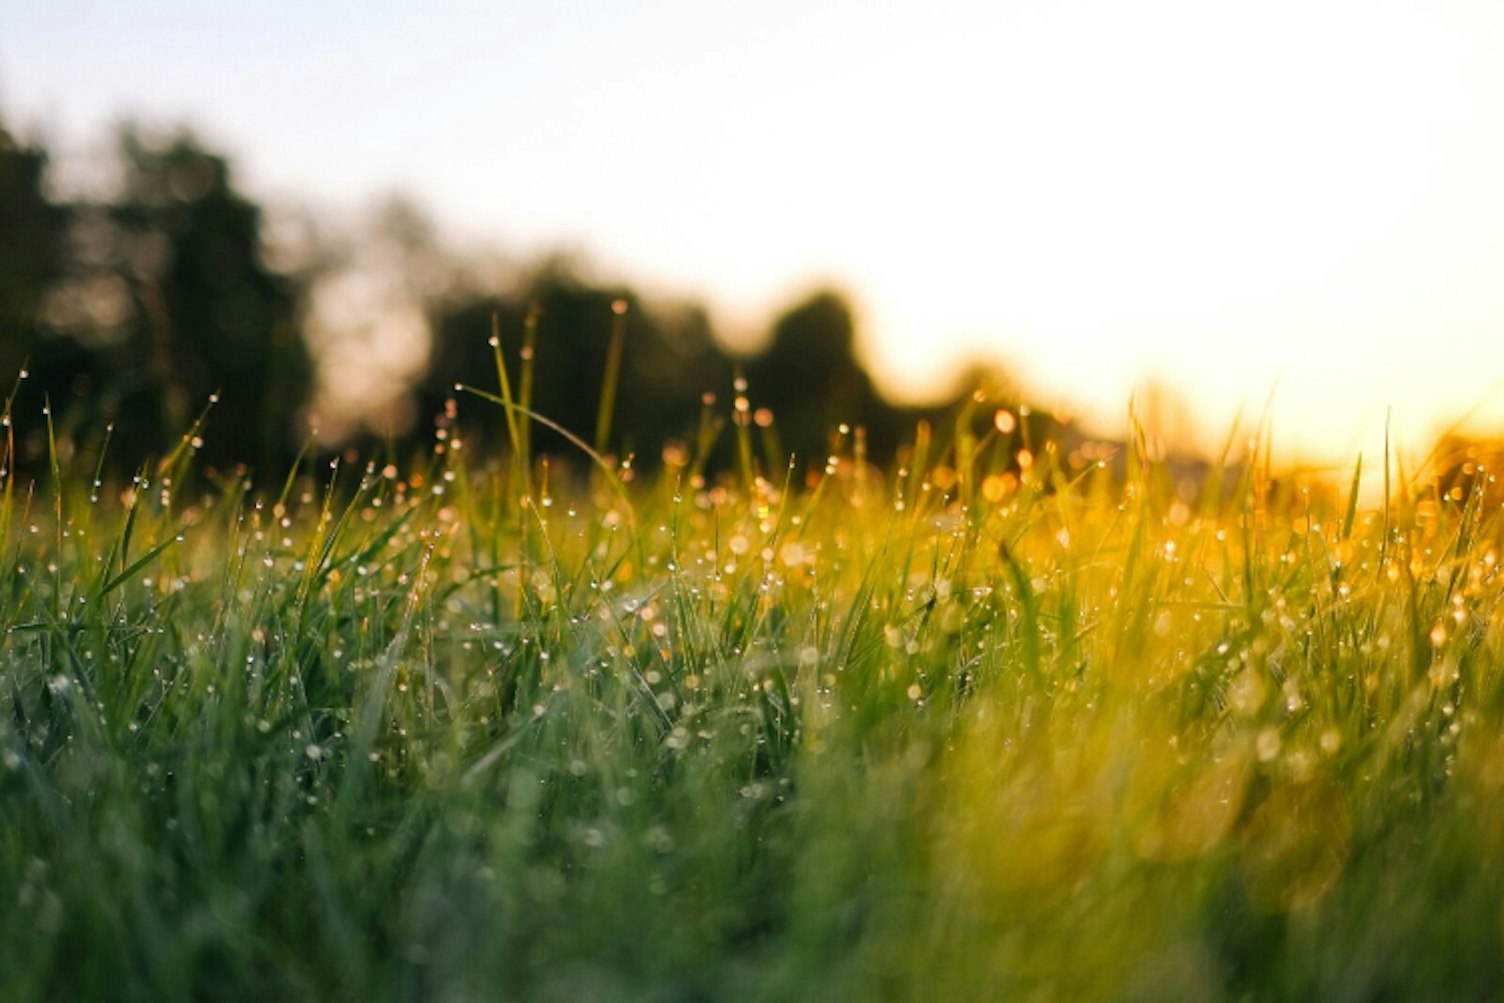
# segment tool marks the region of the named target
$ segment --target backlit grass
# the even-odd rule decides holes
[[[865,464],[853,432],[835,434],[828,464],[808,480],[762,462],[743,421],[735,473],[706,482],[693,446],[665,450],[662,472],[636,476],[581,449],[566,474],[525,451],[476,458],[449,428],[427,463],[305,469],[279,492],[257,493],[236,476],[187,494],[194,442],[131,484],[95,484],[91,450],[55,447],[52,475],[0,481],[0,994],[9,999],[955,999],[1484,998],[1504,994],[1504,679],[1499,493],[1485,470],[1446,493],[1373,463],[1349,487],[1273,479],[1256,459],[1189,490],[1133,448],[1122,464],[1023,440],[1010,415],[983,437],[926,432],[891,470]],[[464,410],[525,442],[529,417],[505,385],[500,407],[470,397]],[[1356,502],[1369,480],[1388,486],[1373,505]]]

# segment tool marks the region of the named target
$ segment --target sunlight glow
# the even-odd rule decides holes
[[[1490,336],[1504,330],[1504,301],[1487,278],[1504,267],[1504,244],[1495,237],[1504,218],[1504,146],[1478,124],[1503,96],[1497,65],[1486,65],[1468,37],[1407,7],[1296,4],[1235,8],[1189,3],[1161,7],[1162,17],[1144,18],[1144,5],[1100,5],[1083,24],[1080,4],[1043,7],[1019,34],[1027,43],[999,54],[994,94],[1005,95],[931,208],[931,238],[871,249],[857,284],[869,293],[878,330],[905,332],[880,345],[893,371],[935,379],[944,377],[926,328],[979,353],[999,352],[1049,391],[1081,401],[1098,420],[1118,418],[1135,384],[1157,376],[1202,417],[1202,445],[1222,436],[1237,407],[1255,414],[1275,389],[1275,428],[1312,454],[1333,457],[1379,435],[1390,403],[1411,432],[1486,400],[1503,373]]]
[[[425,6],[330,7],[295,38],[225,8],[186,14],[150,2],[85,21],[32,10],[0,48],[7,104],[47,114],[72,135],[125,111],[199,120],[231,139],[260,190],[348,205],[353,196],[399,187],[414,191],[458,231],[526,252],[565,244],[586,250],[605,272],[710,302],[733,338],[818,280],[839,283],[859,302],[866,348],[885,388],[909,398],[939,392],[971,358],[994,358],[1048,400],[1067,401],[1101,431],[1120,430],[1130,396],[1150,379],[1183,398],[1202,445],[1221,440],[1236,413],[1255,419],[1272,391],[1276,443],[1308,458],[1345,464],[1356,449],[1380,449],[1387,412],[1411,445],[1476,406],[1480,420],[1504,423],[1504,185],[1504,18],[1484,0],[1280,0],[1229,6],[1188,0],[902,3],[885,6],[781,0],[741,9],[671,0],[639,5],[567,3],[520,12],[469,0]]]

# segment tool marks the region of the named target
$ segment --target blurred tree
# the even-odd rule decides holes
[[[1020,410],[1018,394],[1004,374],[994,366],[975,364],[957,382],[957,390],[951,398],[923,406],[897,405],[882,395],[856,354],[857,335],[853,311],[840,293],[822,289],[795,304],[775,320],[766,349],[744,362],[753,404],[770,409],[780,445],[804,471],[822,464],[840,424],[863,429],[867,459],[883,464],[892,459],[904,443],[912,440],[919,422],[926,422],[946,441],[956,429],[956,420],[964,418],[969,434],[978,438],[988,435],[998,406],[1012,407],[1022,430],[1018,440],[1039,443],[1060,431],[1060,424],[1049,414]]]
[[[297,291],[263,265],[260,244],[260,208],[233,190],[226,160],[204,149],[186,132],[154,143],[127,129],[120,144],[126,168],[124,196],[113,213],[134,253],[128,264],[157,369],[156,387],[170,434],[180,432],[191,413],[217,391],[220,395],[205,456],[211,464],[253,459],[263,467],[279,468],[293,439],[294,419],[308,398],[312,366],[295,326]]]
[[[625,304],[622,368],[609,449],[621,455],[638,454],[640,465],[651,465],[668,440],[693,438],[706,390],[719,394],[723,415],[734,403],[724,395],[732,386],[736,364],[715,339],[708,317],[699,307],[649,307],[630,289],[590,284],[565,262],[557,258],[541,267],[514,294],[454,294],[457,284],[433,307],[431,365],[416,394],[425,426],[444,415],[457,382],[495,392],[497,379],[490,338],[495,318],[515,397],[522,397],[522,345],[530,314],[535,315],[530,394],[533,409],[590,443],[597,421],[617,303]],[[756,448],[769,473],[778,475],[790,453],[803,471],[823,464],[839,424],[863,428],[868,459],[887,463],[925,420],[944,438],[973,390],[982,389],[990,402],[1016,400],[997,371],[976,368],[956,398],[924,407],[902,407],[883,399],[855,353],[856,331],[852,310],[838,293],[826,290],[805,298],[776,319],[765,349],[740,361],[748,383],[749,419],[770,427],[758,430]],[[471,442],[497,441],[504,424],[501,414],[481,418],[489,406],[461,398],[459,402]],[[554,432],[536,427],[532,444],[543,452],[570,454],[575,450]],[[967,408],[973,435],[984,436],[994,420],[991,408]],[[1048,416],[1036,413],[1019,419],[1039,441],[1054,428]],[[725,436],[708,463],[710,472],[725,468],[734,456]]]
[[[625,305],[621,370],[608,449],[623,455],[641,452],[649,461],[669,439],[692,433],[704,393],[731,385],[731,362],[714,340],[707,315],[696,306],[670,310],[650,308],[632,289],[593,284],[581,278],[567,262],[557,258],[545,263],[512,295],[475,295],[438,304],[434,314],[432,366],[419,389],[419,413],[428,418],[441,414],[456,382],[495,392],[497,379],[490,337],[495,316],[515,394],[522,393],[522,342],[530,313],[536,324],[531,364],[531,408],[590,443],[597,421],[618,302]],[[573,452],[557,434],[537,428],[533,443],[546,452]],[[493,422],[469,422],[472,437],[484,426],[499,432],[503,422],[499,414]],[[468,413],[477,414],[477,403],[461,403]]]
[[[202,147],[189,132],[154,137],[129,126],[118,137],[120,185],[112,200],[71,206],[64,274],[49,295],[47,317],[58,333],[83,344],[94,362],[93,386],[74,403],[117,422],[113,457],[126,466],[170,449],[213,395],[218,393],[202,453],[207,464],[224,467],[248,461],[273,477],[291,457],[295,423],[312,387],[312,365],[298,328],[299,287],[267,268],[262,259],[260,208],[233,189],[227,159]]]
[[[705,311],[694,305],[648,305],[630,288],[590,281],[569,260],[556,256],[521,277],[482,256],[452,254],[419,209],[399,198],[384,205],[375,226],[339,254],[304,236],[301,251],[267,263],[262,209],[234,188],[229,163],[185,131],[157,135],[127,126],[117,137],[118,185],[110,197],[58,206],[45,196],[45,152],[22,146],[0,128],[0,379],[31,358],[30,397],[50,396],[65,428],[117,424],[111,459],[125,470],[172,447],[213,393],[219,393],[202,450],[207,463],[223,467],[246,461],[277,477],[291,459],[295,427],[316,391],[309,341],[317,344],[323,377],[318,402],[339,437],[378,428],[390,444],[409,427],[423,440],[459,382],[494,390],[495,366],[489,340],[495,316],[517,395],[523,394],[522,340],[533,317],[528,391],[533,409],[590,443],[595,436],[615,331],[623,342],[607,450],[651,464],[669,439],[693,437],[707,390],[720,395],[722,416],[730,409],[734,363],[715,338]],[[888,460],[922,419],[940,425],[959,401],[927,408],[900,408],[883,399],[859,359],[853,311],[839,293],[824,289],[795,304],[775,320],[765,350],[742,361],[757,424],[773,426],[759,435],[759,448],[774,473],[789,452],[806,468],[822,463],[837,425],[863,426],[870,459]],[[485,404],[465,402],[471,437],[498,433],[505,423],[483,419]],[[538,426],[533,444],[550,452],[573,452],[557,434]],[[989,419],[972,408],[971,418],[984,426]],[[418,378],[426,343],[429,365]]]
[[[890,415],[855,353],[856,331],[851,307],[839,293],[823,289],[790,308],[775,320],[766,349],[744,363],[750,396],[756,405],[770,409],[784,450],[793,454],[801,468],[824,460],[832,432],[842,423],[872,427],[875,421],[881,425],[883,453],[897,445],[886,441]]]
[[[21,145],[0,123],[0,381],[6,393],[26,358],[36,359],[42,348],[42,307],[44,291],[57,274],[66,214],[50,203],[43,191],[47,158],[44,150]]]

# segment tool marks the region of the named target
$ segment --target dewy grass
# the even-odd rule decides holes
[[[1197,497],[1136,454],[1121,481],[1095,452],[1018,441],[1010,415],[984,437],[921,434],[903,464],[878,471],[844,446],[808,487],[751,472],[706,484],[697,457],[670,449],[661,473],[630,483],[473,458],[453,427],[426,464],[296,478],[278,500],[234,481],[203,497],[182,496],[193,439],[165,466],[103,490],[61,460],[56,486],[18,482],[7,432],[0,513],[0,994],[9,999],[980,999],[1487,998],[1504,994],[1504,754],[1499,487],[1474,463],[1457,490],[1406,483],[1373,509],[1356,504],[1365,466],[1342,489],[1271,476],[1261,463],[1215,474]],[[507,398],[500,418],[517,444],[528,414]]]

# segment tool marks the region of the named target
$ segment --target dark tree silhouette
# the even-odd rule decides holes
[[[47,200],[43,189],[47,160],[46,151],[22,145],[0,124],[0,381],[7,389],[28,357],[36,363],[43,347],[43,297],[48,284],[57,276],[66,214]]]
[[[856,330],[851,308],[840,294],[827,290],[815,293],[786,311],[774,323],[766,349],[746,361],[745,370],[752,401],[771,410],[784,449],[803,467],[823,461],[832,431],[842,423],[867,426],[884,419],[884,406],[856,355]]]
[[[110,420],[116,425],[110,457],[119,471],[171,450],[213,394],[219,393],[204,440],[204,461],[219,468],[249,462],[269,478],[281,476],[302,433],[299,420],[314,391],[313,364],[303,336],[308,287],[340,262],[328,257],[291,275],[277,272],[262,258],[262,210],[234,187],[230,163],[185,131],[158,135],[127,127],[118,136],[119,187],[106,198],[57,206],[46,197],[44,151],[23,146],[0,129],[0,379],[10,378],[29,357],[30,433],[22,438],[34,461],[45,452],[39,405],[45,393],[65,437],[85,437]],[[389,205],[381,225],[382,257],[409,304],[420,304],[432,335],[429,371],[413,386],[413,438],[387,441],[399,454],[422,448],[458,382],[494,391],[497,374],[489,341],[495,319],[517,396],[523,395],[523,332],[530,331],[529,393],[532,409],[588,442],[594,442],[615,336],[621,334],[620,366],[605,449],[650,466],[670,439],[696,440],[707,390],[718,395],[717,420],[726,420],[742,391],[732,391],[738,364],[748,381],[746,422],[757,424],[757,459],[776,475],[791,452],[805,471],[822,464],[839,424],[862,428],[869,459],[888,461],[924,419],[942,429],[959,401],[923,408],[898,407],[882,398],[857,354],[858,334],[851,307],[837,291],[816,291],[777,317],[763,351],[735,362],[718,342],[703,308],[647,303],[631,288],[588,280],[566,258],[549,258],[520,281],[497,282],[500,271],[448,250],[418,210],[400,200]],[[489,405],[473,398],[460,404],[467,435],[479,445],[499,442],[505,419]],[[533,426],[534,449],[566,456],[576,450],[542,424]],[[706,467],[712,473],[734,459],[728,435]],[[990,418],[972,408],[971,419],[983,432]]]
[[[118,148],[122,182],[113,200],[71,207],[65,273],[50,297],[57,334],[72,336],[90,352],[95,385],[75,403],[117,423],[113,456],[124,465],[170,449],[213,395],[218,394],[203,448],[204,461],[215,467],[250,462],[273,478],[290,457],[296,419],[311,390],[312,366],[297,325],[298,287],[266,267],[261,257],[261,209],[233,188],[229,163],[185,131],[159,138],[128,127],[120,133]]]
[[[515,393],[521,393],[521,350],[530,314],[535,325],[531,392],[533,409],[588,442],[593,440],[618,304],[624,304],[621,370],[608,449],[623,455],[638,452],[650,458],[670,438],[687,435],[693,430],[703,393],[731,386],[731,362],[715,343],[706,313],[692,306],[670,311],[647,306],[631,288],[594,285],[578,277],[566,264],[556,259],[541,267],[518,293],[502,296],[478,296],[436,306],[433,324],[433,363],[419,393],[420,414],[430,417],[440,414],[457,381],[495,392],[497,376],[489,339],[495,317]],[[546,452],[570,452],[563,439],[545,428],[538,428],[533,443]],[[503,418],[498,414],[493,421],[470,421],[471,435],[500,432]],[[489,405],[463,402],[466,414],[482,416]]]
[[[260,209],[233,189],[227,160],[200,147],[191,135],[180,134],[160,143],[145,141],[138,132],[126,131],[121,142],[127,171],[125,194],[113,214],[125,237],[138,248],[160,246],[159,257],[147,249],[144,267],[139,255],[131,264],[136,295],[159,372],[155,388],[173,434],[213,392],[220,395],[205,456],[211,464],[254,458],[265,468],[280,465],[294,434],[293,420],[310,392],[311,363],[295,327],[296,289],[263,265],[260,247]]]

